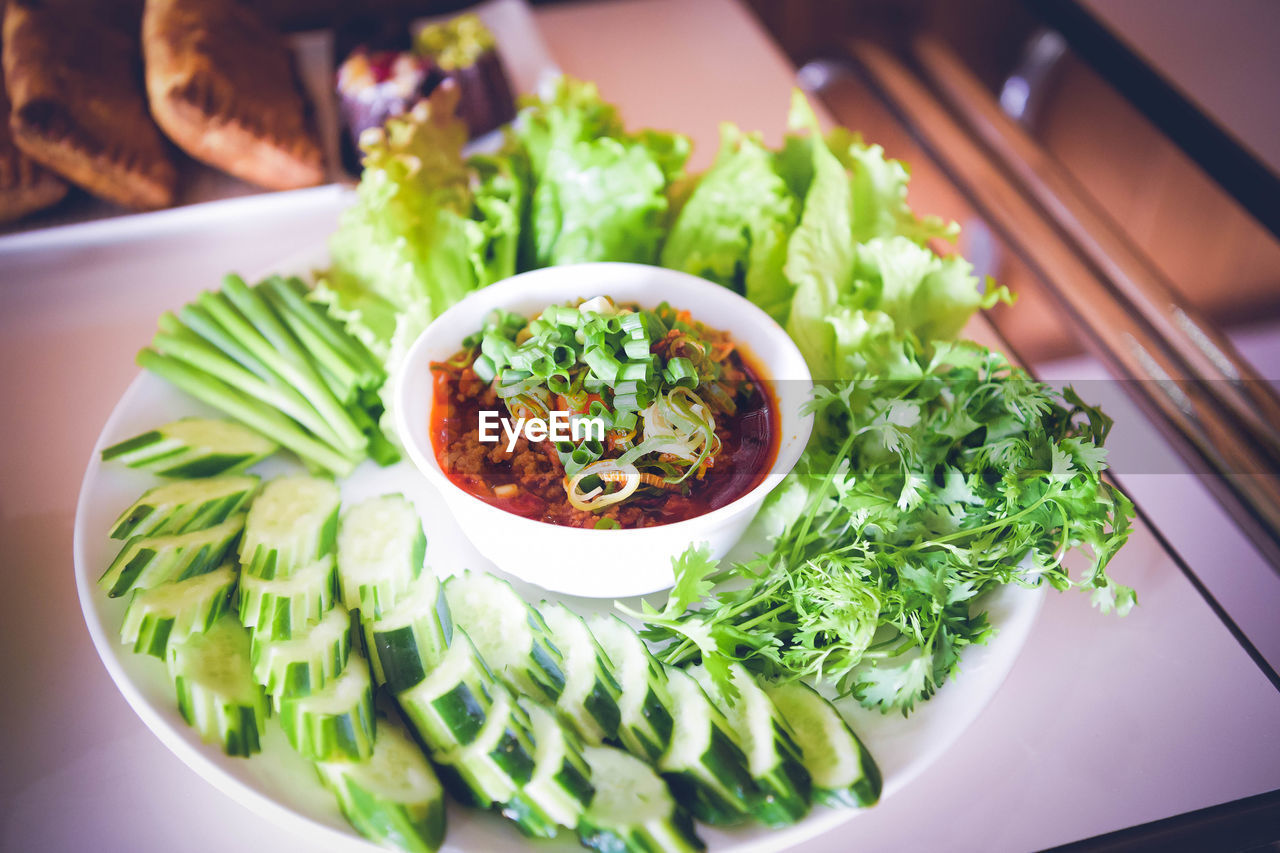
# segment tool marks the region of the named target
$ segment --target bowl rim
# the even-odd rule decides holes
[[[811,436],[814,422],[813,413],[801,410],[788,416],[776,394],[774,398],[778,408],[779,446],[772,465],[757,486],[720,508],[676,522],[641,528],[594,529],[559,525],[525,517],[497,508],[453,482],[440,468],[433,447],[419,448],[407,421],[405,401],[413,381],[422,381],[408,370],[400,370],[394,390],[396,429],[415,467],[440,489],[447,505],[454,495],[462,497],[467,505],[530,532],[541,531],[543,535],[573,535],[582,540],[606,537],[612,543],[658,533],[674,535],[730,519],[761,501],[795,468]],[[479,301],[491,302],[485,313],[504,306],[520,296],[518,288],[526,279],[550,277],[557,272],[590,268],[605,273],[611,270],[639,271],[683,280],[683,286],[701,289],[712,299],[721,299],[743,311],[795,361],[803,375],[788,378],[784,381],[805,383],[810,393],[814,383],[807,364],[791,336],[764,310],[731,289],[692,274],[655,265],[621,262],[591,262],[539,268],[519,273],[472,292],[436,317],[418,336],[406,352],[402,365],[414,365],[419,359],[418,353],[444,328],[457,329],[460,317]],[[753,367],[762,372],[764,381],[772,381],[771,367],[753,354]],[[792,417],[795,441],[790,444],[783,423]],[[599,289],[608,292],[607,276]],[[429,415],[435,404],[429,400],[427,409]]]

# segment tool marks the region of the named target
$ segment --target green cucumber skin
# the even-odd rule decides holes
[[[755,786],[746,768],[746,759],[741,750],[719,726],[713,724],[708,748],[693,766],[663,773],[677,801],[688,806],[694,817],[711,825],[732,825],[745,819],[750,812],[750,802],[756,797]]]
[[[473,766],[452,765],[437,761],[436,768],[441,784],[450,796],[466,807],[480,809],[487,809],[498,803],[508,801],[514,794],[514,786],[510,785],[509,780],[504,780],[490,768],[480,768]],[[485,778],[478,771],[488,769],[493,778]]]
[[[524,793],[516,792],[509,800],[501,805],[499,810],[503,817],[511,821],[524,837],[535,839],[553,839],[559,834],[560,825],[548,815]]]
[[[818,804],[834,807],[859,808],[873,806],[878,802],[882,792],[883,781],[881,772],[871,755],[856,734],[852,734],[859,752],[862,775],[853,785],[837,789],[833,789],[814,787],[812,793],[813,801]]]
[[[412,624],[388,631],[379,631],[374,620],[364,620],[365,641],[375,682],[386,687],[393,693],[399,693],[415,686],[425,678],[429,670],[442,656],[446,647],[444,632],[432,614],[427,614]]]
[[[178,534],[210,527],[221,523],[245,505],[253,495],[254,488],[247,489],[200,502],[168,508],[169,512],[163,513],[154,505],[145,503],[145,494],[119,518],[109,535],[113,539],[125,539],[138,535],[156,536]]]
[[[615,688],[612,692],[603,679],[602,675],[598,674],[594,686],[584,702],[585,709],[598,726],[605,739],[616,739],[621,720],[619,708],[615,698],[619,691]],[[583,732],[578,733],[585,736]]]
[[[264,641],[290,639],[297,633],[313,626],[324,618],[338,601],[338,588],[336,566],[331,566],[319,599],[298,604],[290,597],[269,593],[265,594],[249,591],[242,584],[239,602],[239,617],[244,625],[250,629],[255,640]]]
[[[504,809],[518,795],[520,787],[530,779],[534,768],[533,747],[526,734],[517,730],[509,724],[505,726],[497,747],[481,756],[452,763],[443,760],[444,750],[436,751],[435,756],[442,783],[457,800],[474,807],[486,808],[499,803]],[[535,815],[542,811],[526,801],[521,807],[530,808],[529,827],[536,827]]]
[[[376,683],[384,685],[393,693],[399,693],[419,684],[427,676],[427,665],[420,653],[416,633],[412,625],[391,631],[378,632],[371,621],[365,621],[364,626],[367,651]]]
[[[247,454],[214,453],[195,457],[189,460],[185,460],[169,467],[156,469],[155,473],[160,476],[172,478],[193,479],[233,473],[245,470],[267,457],[263,455]]]
[[[407,715],[423,735],[441,746],[467,746],[475,741],[487,719],[492,702],[487,696],[479,695],[464,681],[441,696],[427,703],[425,708],[418,702],[401,702]]]
[[[531,617],[530,622],[534,625],[535,637],[532,656],[535,666],[528,669],[528,675],[534,686],[540,689],[541,695],[532,697],[554,704],[564,690],[565,676],[557,660],[558,652],[554,653],[546,644],[545,635],[541,636],[537,633],[540,629]]]
[[[650,684],[643,703],[641,713],[646,725],[619,726],[619,739],[626,750],[636,756],[650,763],[656,763],[669,746],[674,722],[669,710]]]
[[[507,724],[497,746],[488,753],[488,757],[518,786],[524,785],[532,776],[535,764],[534,757],[534,749],[527,732],[515,725]]]
[[[601,853],[699,853],[705,849],[705,844],[697,835],[693,821],[687,812],[677,807],[673,816],[668,820],[642,827],[613,828],[593,825],[584,819],[579,828],[579,840],[583,846]]]
[[[809,813],[813,792],[809,774],[798,761],[785,758],[766,776],[754,780],[756,793],[750,798],[749,806],[752,816],[760,822],[772,828],[779,828],[794,824]]]
[[[840,808],[856,808],[874,805],[880,798],[883,783],[881,771],[866,747],[830,701],[803,682],[787,682],[774,687],[774,691],[795,686],[810,703],[823,703],[841,722],[844,731],[852,741],[858,752],[860,775],[850,784],[832,788],[812,784],[811,797],[814,804]],[[814,774],[810,758],[805,757],[799,745],[802,739],[792,741],[801,759],[812,778]]]
[[[773,722],[774,738],[778,760],[769,773],[762,777],[754,779],[756,793],[750,802],[751,812],[761,823],[776,828],[793,824],[809,813],[812,793],[811,777],[803,763],[801,752],[782,723],[776,717]]]
[[[138,637],[133,646],[134,653],[147,655],[161,659],[166,659],[171,631],[176,620],[171,617],[165,618],[145,617],[139,630]]]
[[[445,806],[443,798],[434,799],[425,809],[412,809],[400,804],[390,803],[372,795],[359,786],[348,782],[343,785],[337,799],[345,817],[364,837],[412,853],[434,853],[442,844],[446,829]]]
[[[233,547],[239,536],[239,532],[218,542],[203,544],[192,553],[190,547],[162,552],[142,544],[148,537],[134,537],[127,542],[99,581],[99,585],[105,588],[109,597],[120,597],[135,587],[148,588],[165,582],[178,581],[211,571],[221,565],[224,555]]]
[[[286,576],[296,569],[333,551],[335,546],[340,507],[336,506],[320,527],[314,547],[309,547],[305,553],[281,555],[279,550],[263,544],[257,545],[249,556],[241,555],[242,569],[260,580],[271,580],[279,576]]]
[[[159,430],[151,430],[105,448],[101,452],[101,460],[109,461],[129,454],[138,449],[149,447],[163,441],[164,437]],[[178,452],[176,448],[171,452]]]
[[[143,617],[133,651],[140,654],[145,654],[165,660],[171,635],[177,617],[160,617],[149,614]],[[229,610],[231,595],[234,585],[226,589],[226,594],[217,599],[204,620],[195,627],[195,634],[209,630],[218,619]]]
[[[270,711],[264,696],[259,695],[260,702],[254,706],[236,705],[222,721],[222,729],[216,732],[201,730],[198,726],[199,721],[193,711],[193,695],[185,677],[179,674],[174,679],[175,690],[178,698],[178,709],[185,722],[199,732],[204,740],[208,741],[217,736],[226,754],[235,757],[248,757],[261,751],[260,737],[265,731],[266,719]]]
[[[269,694],[278,699],[308,695],[324,687],[326,683],[340,674],[347,664],[351,651],[351,635],[349,629],[341,635],[342,639],[328,650],[331,654],[325,659],[317,661],[291,661],[282,668],[266,666],[266,649],[270,641],[253,640],[251,656],[255,680],[262,684]]]
[[[372,755],[376,733],[376,723],[373,706],[372,691],[365,694],[352,712],[334,715],[310,715],[296,708],[300,696],[281,699],[278,715],[290,745],[301,755],[311,761],[328,761],[346,759],[357,761],[367,759]]]
[[[595,789],[590,778],[590,771],[579,754],[575,762],[572,757],[567,756],[560,770],[554,777],[558,787],[566,792],[566,794],[585,806],[594,795]]]

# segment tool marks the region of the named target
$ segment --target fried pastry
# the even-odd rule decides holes
[[[15,221],[30,213],[52,206],[64,198],[68,190],[67,184],[59,178],[30,159],[14,143],[9,128],[9,105],[3,83],[3,75],[0,73],[0,224]]]
[[[159,208],[173,203],[177,174],[163,139],[149,116],[139,80],[137,39],[118,22],[94,15],[84,4],[59,4],[43,0],[10,0],[5,11],[3,33],[3,64],[6,87],[11,104],[10,127],[15,144],[29,157],[97,196],[132,208]]]
[[[169,137],[192,156],[247,181],[273,189],[287,189],[317,184],[325,177],[321,151],[308,117],[287,45],[252,10],[234,0],[147,0],[143,18],[143,42],[147,90],[154,118]]]

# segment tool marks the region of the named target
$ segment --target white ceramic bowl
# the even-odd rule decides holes
[[[687,274],[651,266],[620,263],[595,263],[545,268],[514,276],[471,294],[438,317],[409,349],[395,392],[397,429],[412,460],[440,492],[464,533],[483,555],[509,574],[553,591],[588,597],[621,597],[646,594],[672,586],[671,560],[695,543],[707,543],[716,557],[723,556],[741,536],[767,495],[795,465],[811,433],[813,416],[800,413],[812,390],[812,381],[803,357],[783,329],[755,305],[724,287]],[[774,464],[761,483],[737,500],[706,514],[675,523],[634,530],[601,530],[570,528],[524,518],[496,508],[457,486],[442,471],[432,447],[429,431],[434,395],[429,363],[446,359],[458,352],[463,338],[481,328],[486,317],[497,307],[531,318],[549,305],[600,296],[652,308],[665,301],[712,327],[728,332],[770,384],[779,409],[780,443]]]

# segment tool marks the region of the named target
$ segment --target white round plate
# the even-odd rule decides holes
[[[129,703],[163,743],[197,773],[247,807],[323,848],[354,851],[376,849],[351,829],[306,762],[291,751],[274,719],[269,725],[263,752],[249,759],[226,757],[218,747],[203,743],[177,712],[172,687],[161,660],[133,653],[117,639],[126,599],[109,599],[95,585],[120,543],[108,539],[108,530],[119,513],[156,480],[151,475],[99,461],[100,449],[181,416],[216,413],[154,376],[140,374],[119,401],[100,434],[81,487],[74,530],[74,562],[79,597],[91,638],[108,671]],[[998,633],[988,646],[966,650],[962,674],[907,718],[869,712],[848,701],[840,706],[878,763],[884,778],[883,798],[893,796],[959,738],[1000,687],[1031,630],[1044,594],[1007,586],[986,602]],[[384,469],[365,461],[342,485],[344,502],[397,491],[412,500],[422,516],[428,537],[427,563],[442,577],[467,568],[493,569],[459,532],[438,494],[407,461]],[[859,811],[818,808],[800,824],[779,831],[751,825],[732,830],[699,828],[711,851],[758,852],[784,850],[856,817]],[[575,841],[529,843],[497,816],[450,805],[445,851],[531,850],[578,849]],[[531,601],[555,597],[583,614],[610,608],[609,601],[556,596],[513,579],[514,586]],[[324,260],[323,253],[312,252],[280,264],[273,272],[304,275]],[[750,530],[727,559],[746,558],[761,547],[761,539]],[[268,477],[301,468],[286,460],[273,458],[254,470]]]

